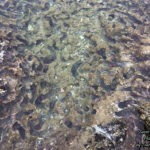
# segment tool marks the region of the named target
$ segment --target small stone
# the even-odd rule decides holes
[[[25,139],[25,129],[17,122],[15,122],[13,126],[12,125],[13,130],[18,130],[21,138],[24,139]]]
[[[98,98],[99,100],[99,96],[95,95],[91,95],[91,99],[94,100]]]
[[[82,121],[81,117],[77,117],[77,118],[76,120],[79,125],[80,123],[81,125]]]
[[[33,110],[27,110],[29,111],[25,111],[24,114],[25,115],[29,115],[33,113]]]
[[[79,125],[77,125],[76,128],[79,132],[80,131],[82,127]]]
[[[128,105],[126,101],[122,102],[121,102],[118,104],[119,108],[124,108],[128,106],[126,105]]]
[[[49,64],[53,62],[54,60],[54,58],[50,57],[49,57],[48,56],[44,58],[43,61],[45,64]]]
[[[62,89],[61,87],[60,92],[63,93],[64,91],[63,87]]]
[[[94,108],[91,113],[92,114],[96,114],[96,110]]]
[[[50,109],[50,111],[54,109],[56,101],[52,100],[50,103],[49,107]]]
[[[34,70],[36,70],[36,64],[34,62],[32,65],[32,70],[36,71]]]
[[[28,58],[29,61],[33,60],[32,59],[32,55],[29,55]]]
[[[68,128],[72,128],[72,122],[70,120],[66,120],[64,123]]]
[[[50,8],[50,4],[47,2],[46,1],[44,8],[46,10],[48,10]]]
[[[29,24],[28,27],[28,31],[32,31],[31,32],[34,30],[33,26]]]
[[[48,86],[48,83],[45,81],[41,81],[40,85],[42,89]]]
[[[3,59],[4,55],[4,51],[1,51],[0,54],[0,63],[3,62],[3,61],[4,57]]]
[[[48,70],[48,66],[45,66],[43,70],[43,71],[45,74]]]
[[[101,49],[97,51],[97,54],[101,56],[102,56],[103,60],[104,59],[108,58],[106,56],[106,51],[105,53],[106,49],[105,48],[101,48]]]
[[[66,115],[68,115],[70,111],[70,110],[66,108],[67,109],[64,109],[65,116]]]
[[[26,135],[25,137],[25,130],[21,125],[18,129],[20,136],[22,139],[25,139]]]
[[[36,42],[36,46],[37,45],[41,44],[43,40],[37,40]]]
[[[141,119],[145,120],[146,118],[146,117],[143,113],[140,117]]]
[[[82,115],[83,113],[83,112],[80,107],[76,107],[75,109],[77,112],[78,113]]]
[[[16,120],[20,120],[22,117],[24,113],[21,111],[22,112],[18,112],[16,115]]]
[[[4,6],[6,8],[10,7],[9,6],[9,2],[6,2]]]
[[[40,63],[37,68],[37,71],[41,71],[43,67],[41,63]]]
[[[25,96],[21,104],[19,105],[22,107],[23,107],[27,104],[29,99],[28,100],[28,96]]]
[[[84,109],[84,111],[88,112],[89,111],[89,107],[87,105]]]

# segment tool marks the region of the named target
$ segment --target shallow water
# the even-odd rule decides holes
[[[149,102],[149,73],[150,43],[149,27],[150,19],[150,1],[146,0],[84,0],[86,1],[77,0],[73,1],[69,0],[19,0],[1,0],[0,3],[0,104],[0,132],[1,138],[0,145],[0,149],[17,150],[48,150],[52,149],[65,150],[79,150],[87,149],[91,150],[106,149],[136,149],[137,142],[143,142],[136,134],[137,130],[144,129],[144,123],[140,118],[137,110],[134,111],[134,105],[141,105],[142,102]],[[97,133],[108,141],[109,145],[103,145],[103,140],[89,142]],[[111,125],[114,133],[119,132],[120,137],[115,137],[108,129]],[[115,115],[117,111],[123,119],[119,119]],[[120,124],[124,126],[123,131],[117,128]],[[117,144],[116,138],[122,138],[121,143]],[[113,123],[116,118],[122,123]],[[105,131],[107,136],[97,131],[100,131]],[[129,134],[130,130],[134,134]],[[139,122],[142,122],[140,127]],[[131,127],[134,123],[134,128]]]

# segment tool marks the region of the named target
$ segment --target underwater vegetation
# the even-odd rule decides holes
[[[139,134],[139,131],[145,130],[150,130],[150,121],[149,117],[150,113],[150,61],[150,1],[146,0],[88,0],[84,1],[78,0],[71,1],[47,0],[1,0],[0,3],[0,150],[104,150],[129,150],[138,149],[137,144],[144,143],[144,135]],[[140,149],[146,149],[144,146]]]

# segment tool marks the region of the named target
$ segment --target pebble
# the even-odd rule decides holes
[[[20,105],[21,107],[25,106],[28,102],[29,98],[28,100],[28,96],[25,96],[21,104]]]
[[[70,111],[70,110],[66,108],[67,109],[64,109],[65,116],[66,115],[68,115]]]
[[[18,112],[16,115],[16,120],[20,120],[22,117],[24,113],[21,111],[22,112]]]
[[[32,70],[36,71],[34,70],[36,70],[36,64],[34,62],[32,65]]]
[[[69,120],[65,120],[64,124],[69,128],[72,128],[72,122]]]
[[[106,59],[106,52],[105,54],[106,49],[105,48],[101,48],[101,49],[97,51],[98,55],[102,56],[103,59]]]
[[[76,62],[75,62],[72,67],[71,70],[71,72],[74,78],[75,77],[76,78],[78,74],[77,71],[77,70],[82,63],[80,60]]]
[[[45,96],[41,95],[35,100],[35,104],[37,107],[44,108],[44,106],[45,108],[44,103],[42,103],[42,100],[45,98],[43,97]]]
[[[131,69],[124,73],[123,76],[126,80],[127,79],[131,78],[135,71],[132,67]]]
[[[53,62],[54,60],[54,58],[52,58],[48,56],[49,57],[45,57],[43,60],[43,61],[45,64],[49,64]]]
[[[81,125],[82,121],[81,117],[77,117],[77,118],[76,120],[79,125],[80,123]]]
[[[89,107],[87,106],[85,106],[84,111],[88,112],[89,111]]]
[[[4,6],[6,8],[10,7],[9,6],[9,2],[6,2]]]
[[[49,84],[45,81],[41,81],[40,85],[42,89],[47,87],[48,85]]]
[[[80,107],[76,107],[75,109],[77,112],[78,113],[82,115],[83,113],[83,112]]]
[[[34,29],[32,25],[28,25],[28,31],[33,31]]]
[[[43,71],[45,74],[48,70],[48,66],[45,66],[43,70]]]
[[[30,90],[31,90],[33,95],[35,95],[36,91],[37,88],[35,84],[32,84],[30,88]]]
[[[77,125],[76,128],[79,132],[80,131],[82,127],[79,125]]]
[[[127,101],[123,101],[125,102],[121,102],[118,104],[119,108],[124,108],[128,106]]]
[[[96,110],[94,108],[91,113],[92,114],[94,114],[92,115],[96,114]]]
[[[33,57],[31,56],[33,55],[29,55],[28,58],[29,61],[31,61]]]
[[[54,109],[56,101],[52,100],[50,103],[49,107],[50,109],[50,111]]]
[[[14,129],[12,130],[18,130],[20,135],[22,139],[25,139],[25,129],[17,122],[15,122],[12,128]]]
[[[0,129],[0,137],[2,133],[3,132],[3,128],[1,126]]]
[[[92,100],[99,99],[99,96],[95,95],[91,95],[91,98]]]
[[[20,135],[22,139],[25,139],[25,130],[21,125],[18,129]]]
[[[44,8],[46,10],[48,10],[50,8],[50,4],[47,2],[46,1]]]
[[[38,45],[42,43],[44,41],[42,40],[37,40],[36,43],[36,45]]]
[[[119,108],[123,108],[128,107],[128,105],[138,104],[138,102],[131,100],[125,100],[127,101],[119,102],[119,105],[118,103]]]
[[[37,71],[41,71],[43,67],[41,63],[40,63],[37,68]]]
[[[25,111],[24,114],[25,115],[29,115],[33,113],[33,110],[27,110],[29,111]]]

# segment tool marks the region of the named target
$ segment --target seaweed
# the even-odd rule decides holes
[[[133,100],[125,100],[127,101],[120,102],[118,105],[119,108],[123,108],[128,107],[128,105],[138,104],[139,103]]]
[[[106,49],[104,48],[99,49],[101,50],[97,50],[97,54],[101,56],[102,56],[103,60],[104,59],[108,58],[106,56],[106,51],[105,53]]]
[[[150,67],[148,66],[144,66],[146,67],[142,67],[141,66],[140,71],[144,76],[150,77]]]
[[[53,62],[56,58],[55,57],[47,56],[44,58],[43,59],[44,64],[49,64]]]
[[[130,20],[136,24],[141,25],[143,24],[140,20],[128,13],[118,11],[118,12],[123,14],[127,16]]]
[[[21,110],[20,113],[19,111],[16,115],[16,120],[20,120],[24,114]]]
[[[0,11],[0,15],[6,17],[6,18],[10,18],[10,16],[5,14],[4,12]]]
[[[40,108],[45,108],[45,107],[44,103],[41,102],[45,99],[45,95],[40,95],[35,101],[35,105]]]
[[[71,69],[71,72],[74,78],[77,78],[78,75],[77,70],[82,63],[80,59],[79,61],[78,61],[75,63],[73,65]]]
[[[125,79],[129,79],[134,75],[135,69],[134,68],[130,68],[130,70],[124,73],[123,72],[123,76]]]
[[[54,100],[52,100],[49,105],[50,112],[51,111],[54,109],[56,101]]]
[[[61,33],[63,34],[62,37],[60,39],[61,43],[67,36],[68,35],[64,32]]]
[[[117,84],[117,79],[115,77],[112,81],[112,84],[108,85],[105,85],[104,81],[101,77],[99,81],[102,88],[107,91],[114,91],[116,89],[118,82]]]
[[[18,40],[26,45],[28,45],[28,41],[24,39],[19,35],[17,35],[16,38]]]
[[[12,130],[18,130],[21,138],[24,139],[26,138],[25,131],[25,129],[17,122],[15,122],[12,128],[14,129]]]
[[[6,117],[8,118],[0,119],[0,127],[2,127],[6,125],[4,124],[9,124],[9,123],[12,119],[11,120],[11,116]]]
[[[45,74],[48,70],[48,66],[45,66],[43,70],[43,71]]]
[[[134,115],[137,116],[138,115],[136,109],[135,111],[132,107],[131,109],[126,109],[116,112],[115,113],[116,116],[121,117],[129,117]]]
[[[48,10],[50,7],[50,5],[47,1],[44,6],[44,10]]]
[[[43,66],[40,62],[39,65],[38,65],[36,70],[38,71],[42,71],[43,67]]]
[[[47,21],[48,21],[50,26],[53,27],[56,25],[54,24],[52,18],[47,16],[45,17]]]

